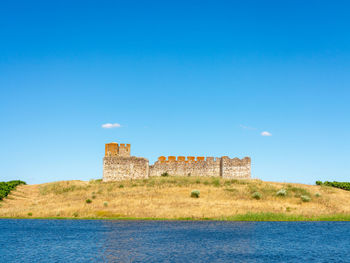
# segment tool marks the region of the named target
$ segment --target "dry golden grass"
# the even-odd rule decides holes
[[[29,217],[116,218],[120,217],[147,218],[167,218],[171,219],[180,218],[224,218],[247,213],[282,213],[292,215],[301,215],[307,217],[340,214],[350,214],[350,192],[330,187],[268,182],[264,182],[260,180],[227,180],[215,178],[195,177],[155,177],[147,180],[143,180],[103,183],[99,180],[93,180],[89,182],[79,181],[65,181],[36,185],[21,185],[0,203],[0,217]],[[200,198],[191,198],[190,194],[193,189],[200,190]],[[281,198],[275,194],[281,189],[287,189],[287,196]],[[311,202],[303,202],[299,196],[304,195],[311,197]],[[255,192],[260,192],[261,200],[256,200],[251,196]],[[93,201],[87,204],[87,198]],[[320,196],[316,196],[318,192]]]

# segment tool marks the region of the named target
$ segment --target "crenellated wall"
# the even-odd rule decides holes
[[[148,159],[130,156],[130,144],[108,143],[105,147],[105,156],[103,160],[103,181],[117,181],[131,179],[144,179],[150,176],[160,176],[165,173],[176,176],[194,176],[213,177],[232,178],[249,179],[251,176],[251,160],[248,156],[242,159],[236,158],[232,159],[226,156],[220,157],[215,157],[173,156],[168,156],[168,159],[164,156],[160,156],[154,165],[149,166],[149,162]]]
[[[119,147],[119,155],[122,156],[130,156],[130,144],[120,144]]]
[[[130,156],[130,144],[120,144],[113,142],[111,143],[105,144],[105,156],[110,156],[108,157],[115,156]]]
[[[159,176],[166,172],[171,175],[184,176],[201,176],[212,177],[235,178],[250,178],[251,170],[251,161],[249,157],[246,157],[242,159],[237,158],[231,159],[226,156],[220,158],[218,157],[198,157],[188,156],[187,158],[183,156],[178,156],[177,158],[174,156],[169,156],[168,158],[161,156],[150,168],[150,176]]]

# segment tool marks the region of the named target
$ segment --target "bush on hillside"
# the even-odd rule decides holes
[[[194,198],[199,198],[200,194],[200,191],[198,190],[193,190],[191,193],[191,197]]]
[[[255,192],[251,195],[253,196],[251,197],[257,200],[261,199],[261,194],[259,192]]]
[[[216,178],[211,180],[213,181],[212,182],[213,186],[218,187],[220,186],[220,180]]]
[[[334,181],[332,182],[326,181],[322,183],[321,181],[316,181],[317,186],[318,185],[322,185],[329,186],[342,189],[345,190],[350,191],[350,182],[338,182]]]
[[[24,185],[27,184],[23,181],[17,180],[12,180],[14,181],[4,182],[0,182],[0,200],[2,200],[14,189],[19,185],[24,184]]]
[[[303,195],[300,197],[303,202],[309,202],[311,199],[309,196]]]
[[[287,195],[287,191],[285,189],[281,189],[275,194],[278,196],[283,196],[283,197]]]
[[[162,173],[161,176],[164,177],[168,177],[169,176],[168,172],[164,172],[166,173]]]

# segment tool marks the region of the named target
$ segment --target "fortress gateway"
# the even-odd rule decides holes
[[[140,157],[135,157],[130,155],[130,144],[109,143],[105,145],[105,156],[103,159],[103,182],[124,180],[131,179],[145,179],[151,176],[160,176],[164,173],[174,176],[194,176],[219,177],[233,179],[250,179],[251,175],[251,160],[248,156],[242,159],[236,158],[231,159],[227,156],[219,157],[198,157],[188,156],[187,158],[184,156],[168,156],[168,158],[161,156],[158,159],[153,165],[149,165],[148,159]]]

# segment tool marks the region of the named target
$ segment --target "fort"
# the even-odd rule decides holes
[[[146,179],[152,176],[160,176],[166,173],[172,176],[194,176],[215,177],[219,177],[231,179],[251,179],[251,160],[248,156],[242,159],[236,158],[231,159],[227,156],[217,157],[171,156],[160,156],[156,162],[150,166],[147,158],[131,156],[130,151],[130,144],[119,144],[114,142],[105,144],[105,155],[103,159],[103,182],[114,181],[118,181],[132,179]]]

